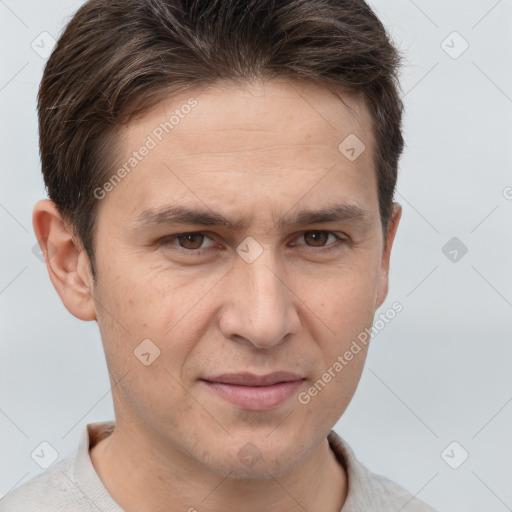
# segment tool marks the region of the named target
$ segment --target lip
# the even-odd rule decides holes
[[[301,386],[305,379],[299,375],[288,372],[276,372],[271,374],[260,376],[248,373],[236,374],[226,374],[206,379],[201,379],[205,384],[219,396],[240,407],[247,410],[260,411],[272,409],[277,407],[283,403]]]
[[[210,382],[243,386],[252,386],[256,387],[261,386],[269,386],[277,383],[295,381],[304,379],[303,377],[294,373],[284,371],[280,371],[260,376],[250,373],[224,374],[212,377],[201,379]]]

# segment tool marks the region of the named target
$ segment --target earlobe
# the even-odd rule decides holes
[[[388,282],[390,261],[391,251],[395,237],[401,217],[402,211],[401,205],[394,202],[392,212],[392,217],[388,225],[387,232],[387,241],[383,249],[380,273],[376,298],[375,309],[378,309],[382,304],[386,298],[388,293]]]
[[[34,207],[32,221],[35,234],[45,258],[49,276],[66,309],[74,316],[85,321],[96,320],[96,314],[93,296],[93,281],[88,257],[78,240],[67,226],[54,203],[48,199],[44,199],[37,202]]]

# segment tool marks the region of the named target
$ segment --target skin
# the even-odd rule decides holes
[[[322,376],[365,328],[371,327],[375,313],[387,295],[390,252],[402,211],[396,202],[385,243],[379,214],[370,113],[360,97],[344,94],[340,97],[329,90],[309,82],[267,81],[238,86],[218,83],[202,91],[190,90],[163,101],[120,131],[120,166],[142,145],[153,129],[193,96],[199,104],[99,203],[96,254],[97,283],[92,280],[88,258],[50,200],[42,200],[34,207],[33,226],[43,248],[55,248],[47,258],[48,273],[66,308],[79,319],[98,321],[112,385],[116,422],[115,433],[90,449],[92,463],[113,498],[128,512],[231,510],[285,512],[300,509],[339,512],[347,496],[346,472],[329,448],[327,436],[349,404],[361,376],[366,356],[365,347],[306,405],[296,398]],[[198,379],[223,373],[249,372],[260,375],[280,370],[298,373],[306,379],[293,396],[269,411],[248,411],[221,398]],[[206,208],[236,220],[247,219],[248,227],[235,232],[224,226],[168,225],[136,230],[134,221],[143,210],[172,204]],[[368,225],[347,221],[277,227],[276,220],[299,211],[340,203],[356,204],[370,213]],[[367,148],[355,161],[349,161],[337,147],[350,134],[356,134]],[[134,355],[135,348],[147,337],[159,348],[161,355],[146,367]],[[249,264],[235,250],[250,235],[264,252]],[[249,467],[238,455],[251,442],[261,456]],[[206,236],[198,240],[168,239],[165,244],[158,244],[165,236],[202,231]],[[191,254],[198,247],[206,251],[201,256]],[[335,234],[347,240],[339,243]]]

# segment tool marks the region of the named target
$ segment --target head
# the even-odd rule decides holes
[[[387,294],[389,258],[401,211],[393,199],[403,140],[401,130],[402,105],[398,93],[397,75],[399,56],[381,23],[364,1],[320,0],[270,1],[91,0],[82,7],[67,26],[47,64],[39,93],[40,143],[43,173],[50,200],[39,201],[34,210],[34,228],[47,256],[48,273],[65,306],[76,318],[98,322],[111,378],[117,421],[160,446],[173,448],[219,473],[259,476],[285,474],[321,441],[346,409],[354,393],[364,365],[367,343],[339,372],[334,365],[372,321]],[[262,375],[278,371],[292,372],[302,379],[292,396],[279,404],[257,410],[228,402],[205,382],[220,374],[245,372]],[[257,463],[248,466],[240,456],[251,442],[259,454]],[[307,392],[328,372],[331,378],[316,393]]]

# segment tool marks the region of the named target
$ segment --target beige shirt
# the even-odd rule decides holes
[[[78,449],[48,469],[12,491],[0,500],[0,512],[124,512],[122,508],[114,501],[96,472],[90,458],[89,449],[113,431],[114,422],[88,423],[82,434]],[[349,446],[332,430],[328,437],[331,448],[346,471],[348,479],[348,492],[346,501],[341,512],[434,512],[436,511],[420,501],[396,484],[381,476],[372,473],[358,461]]]

